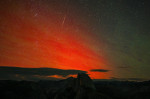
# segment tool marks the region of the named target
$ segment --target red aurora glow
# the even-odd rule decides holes
[[[91,69],[108,69],[107,64],[108,66],[106,59],[99,54],[95,49],[97,49],[97,44],[91,43],[92,39],[90,34],[87,34],[89,28],[83,28],[82,25],[79,25],[82,19],[71,19],[66,16],[64,24],[63,22],[64,15],[59,15],[55,9],[51,7],[44,6],[40,6],[38,10],[33,10],[30,8],[36,8],[37,6],[36,4],[30,5],[27,3],[20,5],[16,3],[12,4],[5,2],[6,4],[0,7],[0,13],[3,15],[0,15],[0,33],[1,31],[0,38],[0,45],[2,45],[0,49],[2,53],[0,56],[0,65],[5,66],[29,67],[46,67],[64,69],[74,69],[87,71],[93,79],[108,78],[110,74],[109,73],[95,72],[90,72]],[[10,8],[6,8],[7,5]],[[80,29],[76,28],[80,27]],[[54,77],[58,77],[57,75]]]

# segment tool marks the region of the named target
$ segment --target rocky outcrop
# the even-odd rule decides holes
[[[103,95],[96,92],[96,89],[92,81],[88,75],[84,73],[79,73],[81,74],[78,74],[77,78],[69,78],[62,82],[65,82],[65,85],[61,88],[55,93],[54,99],[109,99],[109,98]]]
[[[100,94],[97,92],[92,80],[90,78],[87,74],[81,73],[79,74],[78,74],[77,78],[70,77],[70,78],[58,81],[41,81],[37,82],[27,81],[0,81],[0,89],[1,93],[0,96],[5,97],[2,99],[107,99],[105,95]]]

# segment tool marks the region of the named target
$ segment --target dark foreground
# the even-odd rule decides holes
[[[98,81],[93,83],[89,76],[85,74],[79,74],[77,78],[69,78],[64,80],[56,81],[41,81],[37,82],[27,81],[21,81],[1,80],[0,83],[0,92],[1,90],[0,96],[1,98],[0,99],[150,99],[150,81],[140,82],[117,81]]]

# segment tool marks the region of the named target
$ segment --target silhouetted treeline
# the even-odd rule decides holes
[[[82,98],[85,99],[150,99],[150,81],[139,82],[123,81],[98,81],[94,82],[94,85],[96,89],[96,91],[91,84],[87,85],[84,84],[80,86],[79,85],[75,85],[73,84],[78,83],[76,79],[72,78],[68,78],[68,79],[57,81],[41,81],[37,82],[31,81],[21,81],[1,80],[0,83],[0,91],[1,91],[0,95],[1,99],[59,99],[75,99],[70,97],[77,97],[74,95],[78,95],[81,96],[81,94],[83,93],[82,97],[83,96],[86,96],[86,98]],[[90,96],[87,97],[87,96],[87,92]],[[85,87],[88,86],[90,85],[90,87]],[[81,93],[79,93],[80,92],[78,91],[83,92]],[[78,98],[81,99],[81,97]]]
[[[98,81],[94,83],[98,92],[105,94],[106,94],[114,99],[150,99],[150,81],[139,82],[125,81]]]

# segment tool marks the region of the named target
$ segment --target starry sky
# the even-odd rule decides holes
[[[63,79],[72,76],[76,76],[77,73],[88,73],[92,79],[135,79],[150,80],[150,18],[150,9],[148,0],[0,0],[0,69],[1,73],[0,79],[8,79],[12,78],[17,79]]]

